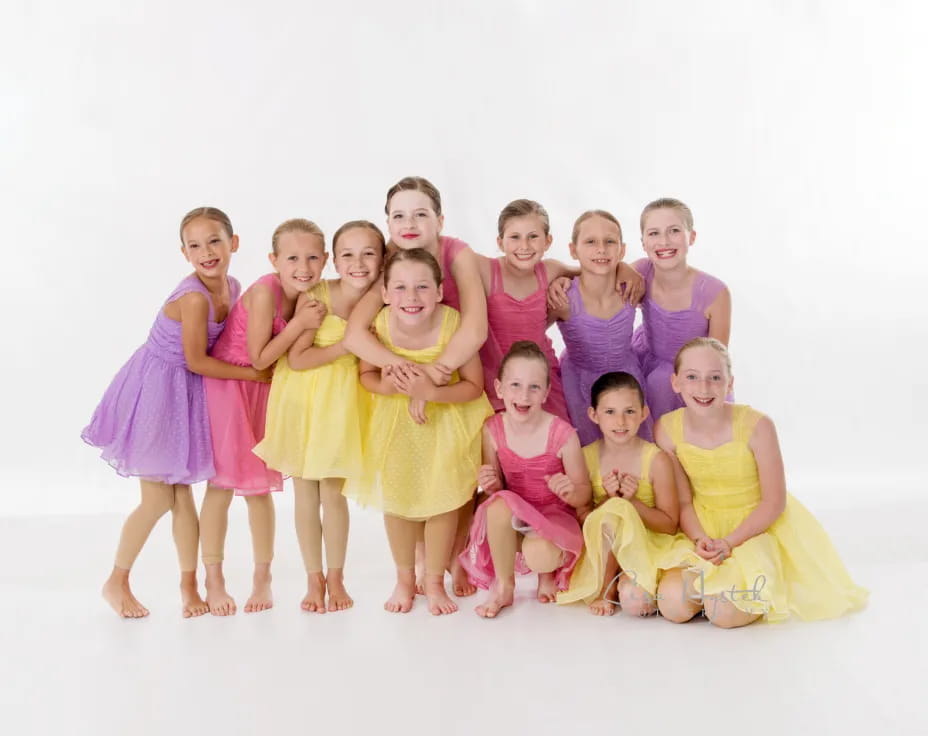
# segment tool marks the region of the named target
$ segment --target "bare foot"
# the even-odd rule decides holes
[[[424,542],[417,541],[415,552],[415,589],[417,595],[425,595],[425,559]]]
[[[514,596],[514,581],[504,585],[498,580],[496,580],[488,596],[483,603],[475,607],[475,610],[478,615],[485,618],[495,618],[502,609],[513,604]]]
[[[118,615],[124,618],[141,618],[149,615],[149,610],[142,605],[133,595],[130,588],[127,575],[122,579],[112,576],[105,583],[102,590],[103,597]]]
[[[353,600],[348,593],[344,586],[343,573],[342,569],[328,569],[326,577],[326,587],[328,594],[328,610],[333,612],[345,610],[353,606]]]
[[[615,612],[615,605],[607,600],[602,598],[598,598],[590,603],[589,606],[590,611],[593,615],[602,616],[612,616]]]
[[[477,592],[477,588],[470,580],[466,572],[456,559],[451,563],[452,589],[455,596],[462,597],[471,596]]]
[[[271,582],[272,578],[269,570],[269,566],[262,565],[260,568],[255,570],[253,580],[253,590],[244,607],[244,611],[249,613],[265,611],[273,607],[273,599],[271,589]]]
[[[550,603],[556,600],[557,587],[553,573],[539,573],[538,578],[537,599],[542,603]]]
[[[456,603],[450,599],[444,585],[444,572],[439,575],[430,575],[426,577],[425,585],[426,595],[429,606],[429,611],[434,615],[440,615],[453,613],[457,611],[458,607]]]
[[[225,584],[220,565],[207,565],[206,592],[206,600],[211,614],[215,616],[223,616],[234,615],[237,610],[234,599],[226,591]]]
[[[412,570],[397,570],[397,583],[390,598],[384,603],[384,609],[390,612],[397,612],[406,613],[410,611],[412,607],[416,593],[415,572]]]
[[[302,610],[309,612],[322,613],[326,612],[325,600],[326,580],[322,572],[318,572],[308,573],[308,588],[306,596],[302,599],[301,606]]]

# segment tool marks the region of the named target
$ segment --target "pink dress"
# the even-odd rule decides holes
[[[494,492],[490,499],[478,507],[470,530],[468,545],[458,558],[473,583],[487,589],[496,577],[486,532],[486,510],[490,501],[500,497],[512,511],[514,527],[529,527],[539,536],[551,542],[564,552],[562,564],[554,573],[558,590],[568,589],[570,575],[583,548],[583,535],[573,508],[549,490],[544,477],[564,472],[563,461],[556,455],[575,430],[569,423],[555,416],[551,421],[545,451],[536,457],[522,458],[507,446],[502,413],[488,419],[486,424],[497,447],[497,455],[507,489]],[[529,572],[520,551],[517,555],[515,570],[522,575]]]
[[[559,364],[551,341],[547,335],[547,294],[548,284],[547,271],[543,263],[538,263],[535,267],[537,290],[522,300],[505,293],[500,260],[494,258],[491,262],[490,292],[487,298],[488,338],[479,352],[485,375],[485,390],[495,411],[504,410],[503,402],[497,397],[494,385],[503,358],[514,342],[521,340],[531,340],[539,346],[547,358],[550,367],[551,389],[543,409],[568,421],[569,417],[562,384]]]
[[[271,384],[252,381],[204,378],[216,474],[210,481],[215,487],[235,489],[237,495],[259,495],[282,490],[283,483],[281,473],[268,468],[251,450],[264,438],[266,411]],[[241,298],[232,308],[226,321],[226,327],[211,352],[212,357],[240,366],[251,366],[247,348],[247,327],[248,313]],[[254,284],[264,284],[272,290],[275,300],[275,314],[272,331],[276,335],[287,325],[281,314],[282,292],[279,279],[276,272],[260,277]]]
[[[442,303],[460,312],[460,295],[451,269],[453,261],[462,250],[469,248],[467,242],[448,236],[439,236],[440,259],[439,259],[443,277],[442,289],[443,295]]]

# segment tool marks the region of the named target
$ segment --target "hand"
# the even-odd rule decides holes
[[[557,311],[568,305],[569,301],[567,293],[571,280],[565,276],[561,276],[550,283],[547,293],[547,305],[550,311]]]
[[[636,495],[639,483],[639,479],[631,474],[622,474],[620,478],[620,487],[618,493],[624,499],[629,500]]]
[[[696,544],[696,551],[699,556],[715,565],[720,565],[731,556],[732,549],[730,543],[723,539],[718,539],[707,537],[701,537]]]
[[[616,497],[620,492],[622,475],[616,468],[603,477],[603,487],[609,497],[612,498]]]
[[[427,423],[427,419],[425,411],[427,403],[426,400],[410,398],[408,404],[408,413],[416,424],[423,425]]]
[[[571,495],[574,489],[572,481],[563,473],[558,473],[551,476],[545,476],[544,479],[552,493],[553,493],[563,500],[567,502],[567,497]]]
[[[493,465],[484,464],[479,467],[477,479],[478,484],[483,491],[487,493],[491,493],[502,489],[502,484],[496,469]]]
[[[263,383],[270,383],[272,379],[274,370],[274,365],[259,370],[254,368],[255,376],[252,380]]]
[[[296,321],[304,330],[311,329],[319,329],[326,315],[327,310],[323,302],[316,300],[308,300],[297,312],[291,320]]]
[[[641,301],[645,293],[645,282],[642,276],[629,264],[621,263],[618,270],[616,288],[619,292],[624,290],[624,298],[626,303],[633,306],[637,306]]]
[[[453,372],[453,370],[443,363],[436,362],[422,366],[422,368],[435,387],[444,386],[450,382]]]
[[[434,394],[435,387],[420,365],[412,365],[400,366],[392,371],[391,378],[398,391],[414,399],[431,400]]]

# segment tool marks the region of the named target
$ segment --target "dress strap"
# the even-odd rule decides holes
[[[675,446],[677,446],[684,442],[683,431],[683,423],[684,409],[683,408],[664,414],[659,420],[669,435]]]
[[[440,236],[439,241],[441,252],[441,264],[445,278],[451,278],[451,265],[459,252],[468,246],[464,241],[448,236]]]
[[[702,271],[698,271],[695,278],[692,289],[691,309],[698,312],[703,313],[715,299],[719,293],[726,286],[720,280]]]
[[[572,434],[576,433],[575,428],[567,422],[559,417],[554,416],[549,428],[548,439],[545,450],[545,454],[556,454],[563,446]]]
[[[567,293],[570,311],[570,317],[573,318],[586,313],[585,307],[580,293],[579,276],[572,279],[570,286]]]
[[[459,327],[461,322],[460,313],[455,309],[446,305],[441,304],[437,306],[442,309],[443,314],[439,340],[442,351],[443,350]]]
[[[760,412],[747,405],[741,404],[734,404],[732,408],[733,415],[732,420],[732,437],[735,441],[747,444],[750,440],[757,423],[764,415]]]
[[[546,295],[549,285],[547,269],[543,262],[539,261],[534,268],[536,279],[538,286],[538,291],[543,291]]]
[[[503,292],[504,288],[501,269],[501,264],[499,258],[495,258],[491,260],[490,267],[491,267],[490,284],[490,295]]]
[[[497,453],[502,448],[508,448],[505,435],[505,431],[503,423],[503,412],[498,412],[486,420],[486,425],[497,448]]]
[[[281,315],[282,304],[282,288],[278,274],[274,273],[270,273],[260,278],[256,283],[260,283],[269,287],[273,294],[275,305],[275,317],[280,319]]]
[[[651,478],[650,471],[653,460],[660,448],[656,445],[650,442],[645,442],[641,452],[640,465],[640,475],[641,479],[651,483]]]

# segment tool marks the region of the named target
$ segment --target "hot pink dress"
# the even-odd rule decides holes
[[[497,414],[488,419],[486,424],[497,447],[497,455],[507,489],[494,492],[490,499],[478,507],[471,528],[467,547],[458,558],[473,583],[487,589],[496,577],[486,532],[486,510],[490,501],[501,498],[512,511],[514,526],[529,527],[539,536],[551,542],[564,552],[562,564],[554,573],[558,590],[567,590],[571,573],[583,548],[583,536],[574,509],[549,489],[544,477],[564,472],[563,461],[556,455],[575,430],[570,424],[556,416],[552,419],[544,452],[534,457],[523,458],[508,448],[503,421],[504,414]],[[529,572],[520,551],[517,555],[515,570],[522,575]]]
[[[469,248],[467,242],[448,236],[439,236],[440,260],[443,277],[442,287],[443,293],[442,302],[460,312],[461,310],[459,292],[451,269],[453,261],[462,250]]]
[[[209,417],[216,474],[210,481],[215,487],[235,489],[237,495],[259,495],[282,490],[283,481],[280,472],[268,468],[251,450],[264,438],[266,413],[270,384],[251,381],[205,378],[206,400]],[[232,308],[228,316],[225,329],[211,352],[212,357],[240,366],[251,366],[247,348],[247,327],[248,313],[241,298]],[[272,330],[275,335],[287,325],[281,314],[282,292],[279,279],[276,272],[260,277],[254,284],[264,284],[272,290],[275,300],[275,313]]]
[[[514,342],[521,340],[531,340],[539,346],[548,360],[550,368],[551,389],[543,409],[568,421],[569,417],[562,384],[559,364],[551,341],[547,335],[547,294],[548,284],[547,271],[543,263],[538,263],[535,267],[537,290],[523,299],[514,298],[505,292],[500,259],[492,259],[491,264],[490,292],[487,298],[488,338],[479,352],[485,375],[485,390],[495,411],[504,410],[503,402],[497,396],[493,385],[503,358]]]

